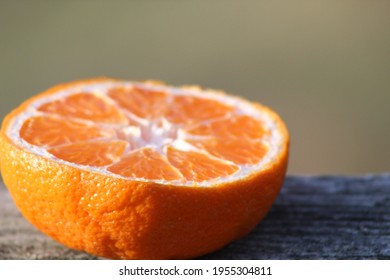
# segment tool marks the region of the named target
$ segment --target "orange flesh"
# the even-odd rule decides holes
[[[128,143],[124,141],[97,141],[95,142],[87,142],[75,143],[56,147],[48,149],[48,153],[49,152],[57,157],[66,161],[72,162],[83,165],[96,166],[104,166],[112,163],[120,159]]]
[[[215,139],[203,140],[188,140],[190,143],[199,148],[204,149],[214,156],[231,161],[237,164],[255,164],[263,158],[267,152],[267,147],[263,144],[259,142],[242,139],[221,139],[213,138]]]
[[[228,176],[238,171],[238,167],[235,165],[225,163],[218,160],[213,159],[204,154],[191,151],[182,151],[169,147],[168,150],[168,158],[169,162],[177,168],[183,175],[187,180],[194,181],[201,181],[208,180],[216,178]]]
[[[167,119],[173,123],[184,124],[191,124],[210,119],[226,116],[230,112],[234,109],[217,101],[208,99],[191,96],[174,96],[172,102],[172,103],[169,107],[166,115]]]
[[[181,174],[170,165],[167,161],[161,154],[154,150],[149,148],[145,148],[134,151],[127,155],[119,162],[108,168],[108,170],[114,173],[127,177],[132,177],[150,179],[155,179],[176,180],[182,178]]]
[[[234,116],[228,119],[218,120],[197,126],[186,131],[192,134],[207,136],[211,135],[223,138],[241,138],[258,139],[262,138],[264,134],[268,134],[268,133],[260,122],[246,115],[242,115],[238,116]]]
[[[81,92],[58,99],[49,101],[37,108],[41,115],[28,118],[20,128],[20,137],[30,144],[46,148],[49,153],[62,160],[81,165],[99,167],[118,175],[135,178],[192,181],[199,182],[229,176],[239,171],[239,165],[250,165],[258,163],[268,153],[268,147],[262,141],[269,133],[260,121],[250,116],[236,113],[235,108],[215,100],[191,95],[175,95],[165,92],[134,86],[132,87],[115,87],[107,90],[107,94],[102,97],[89,92]],[[192,149],[181,150],[174,145],[180,128],[186,133],[184,140]],[[141,123],[146,121],[147,125]]]
[[[89,93],[80,93],[69,96],[65,99],[55,101],[47,103],[39,107],[38,110],[43,112],[56,114],[65,117],[79,118],[93,121],[97,122],[112,123],[127,124],[127,120],[125,116],[115,107],[109,104],[103,100]]]
[[[73,120],[67,120],[55,118],[48,116],[38,116],[29,118],[23,125],[20,131],[20,136],[29,143],[38,146],[53,146],[67,144],[99,138],[112,136],[113,132],[105,130]]]
[[[167,94],[163,92],[154,91],[150,91],[137,87],[132,88],[134,89],[119,88],[115,88],[109,91],[108,96],[114,100],[122,107],[139,117],[144,118],[151,119],[156,118],[162,116],[165,112],[165,106],[166,102]]]

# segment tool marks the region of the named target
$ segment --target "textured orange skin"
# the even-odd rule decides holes
[[[289,141],[287,129],[279,117],[269,109],[259,105],[259,109],[266,110],[278,121],[279,127],[286,141],[277,160],[259,172],[255,172],[240,180],[207,187],[162,185],[151,182],[140,182],[110,177],[102,174],[81,170],[39,156],[17,146],[4,134],[7,126],[11,125],[12,119],[34,100],[56,92],[75,83],[69,83],[54,88],[27,101],[5,118],[0,135],[0,163],[2,176],[18,208],[27,219],[40,230],[54,239],[74,249],[85,251],[94,255],[117,259],[182,259],[191,258],[214,251],[247,234],[265,216],[278,194],[286,172],[288,157]],[[96,82],[96,79],[78,83]],[[102,77],[99,81],[109,80]]]

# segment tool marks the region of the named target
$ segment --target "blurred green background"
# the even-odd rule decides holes
[[[224,0],[174,1],[79,0],[63,1],[0,0],[0,118],[27,98],[55,84],[77,79],[99,76],[107,76],[134,80],[145,79],[158,79],[174,85],[199,84],[206,87],[222,89],[269,106],[278,112],[287,123],[292,137],[289,174],[358,174],[390,171],[390,1],[381,0],[275,1]]]

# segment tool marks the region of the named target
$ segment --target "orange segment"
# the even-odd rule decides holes
[[[201,140],[186,140],[190,143],[201,149],[205,149],[211,154],[217,157],[227,160],[231,161],[237,164],[256,164],[267,154],[268,150],[267,146],[260,142],[251,140],[241,139],[229,139],[211,138],[213,139]]]
[[[112,163],[119,160],[123,153],[128,143],[124,141],[98,141],[94,142],[84,142],[71,144],[50,148],[47,150],[56,157],[66,161],[78,164],[92,166],[104,166]]]
[[[179,124],[192,124],[197,122],[211,119],[225,116],[229,113],[233,111],[233,108],[227,105],[222,103],[215,100],[203,98],[198,97],[189,95],[180,95],[178,96],[174,96],[171,104],[168,109],[166,116],[168,120],[174,123]]]
[[[188,180],[199,182],[203,181],[217,178],[221,177],[225,177],[233,174],[239,170],[237,166],[214,159],[211,158],[204,154],[193,151],[182,151],[168,146],[167,153],[167,157],[170,163],[178,169],[182,173],[184,177]]]
[[[123,108],[134,114],[139,117],[143,118],[152,119],[162,116],[165,110],[167,95],[166,93],[158,91],[147,90],[139,87],[133,86],[135,87],[129,88],[120,87],[112,89],[108,92],[108,96],[114,100]]]
[[[149,148],[144,148],[132,152],[122,158],[121,161],[109,167],[108,170],[116,174],[121,175],[127,177],[131,177],[149,179],[158,179],[173,180],[177,180],[182,178],[181,174],[168,163],[165,157],[153,149]]]
[[[39,146],[53,146],[67,144],[99,138],[112,136],[113,132],[108,130],[104,130],[100,128],[73,120],[58,119],[56,118],[45,116],[35,116],[37,117],[32,117],[25,121],[20,131],[20,137],[31,144]]]
[[[265,129],[263,124],[258,120],[246,115],[242,115],[238,116],[233,116],[226,119],[213,121],[209,123],[202,124],[192,129],[186,130],[190,133],[196,135],[208,136],[211,135],[216,136],[222,138],[227,138],[236,137],[254,139],[258,139],[262,137],[269,132]]]
[[[96,121],[94,122],[110,123],[127,124],[127,120],[125,116],[119,110],[102,99],[90,93],[79,93],[63,98],[63,99],[50,102],[43,105],[38,108],[39,111],[56,114],[65,117],[79,118],[89,120]]]

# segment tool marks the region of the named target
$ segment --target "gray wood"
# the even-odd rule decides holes
[[[301,177],[291,176],[287,178],[281,193],[267,217],[246,237],[234,242],[217,252],[202,257],[202,259],[390,259],[390,174],[357,177]],[[0,259],[96,259],[96,257],[69,249],[54,241],[39,232],[22,217],[14,205],[10,196],[4,185],[0,181]]]

